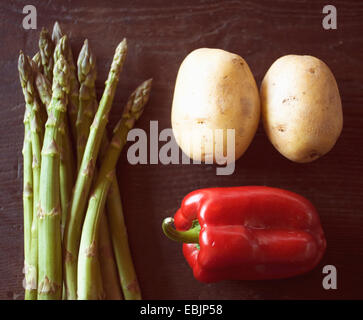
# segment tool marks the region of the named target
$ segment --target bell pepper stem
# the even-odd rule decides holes
[[[192,228],[186,231],[180,231],[176,230],[173,226],[174,220],[172,217],[168,217],[163,220],[162,227],[164,233],[169,239],[180,242],[187,243],[194,243],[198,244],[199,243],[199,239],[200,227],[199,223],[193,223],[193,224]]]

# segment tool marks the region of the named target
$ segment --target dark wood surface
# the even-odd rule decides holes
[[[21,151],[23,136],[22,123],[24,104],[17,73],[17,59],[20,48],[30,55],[36,52],[39,32],[42,26],[50,28],[57,19],[71,38],[74,54],[77,55],[84,39],[88,38],[98,60],[97,92],[101,94],[115,46],[125,36],[129,42],[129,53],[116,96],[111,118],[111,128],[119,116],[127,96],[142,80],[153,76],[154,85],[150,102],[138,126],[149,131],[149,120],[159,120],[159,130],[171,127],[170,119],[171,105],[176,74],[181,61],[191,50],[201,47],[217,47],[239,54],[247,61],[259,85],[265,72],[275,59],[288,53],[309,54],[319,57],[329,65],[337,80],[342,98],[344,114],[344,130],[334,149],[324,157],[310,164],[296,164],[282,157],[273,147],[260,127],[249,149],[237,163],[233,176],[216,176],[215,167],[204,165],[129,165],[124,151],[118,167],[118,176],[121,187],[131,247],[144,298],[151,299],[363,299],[363,218],[362,205],[363,181],[362,177],[363,79],[363,1],[331,1],[338,9],[338,29],[327,31],[322,28],[322,9],[326,1],[137,1],[40,1],[32,0],[38,11],[38,30],[23,30],[22,25],[24,1],[8,1],[0,4],[0,242],[0,299],[21,299],[23,294],[22,161]],[[181,246],[165,238],[160,227],[163,218],[174,214],[184,196],[192,190],[203,187],[239,185],[265,185],[285,188],[304,195],[317,206],[327,238],[327,251],[319,266],[308,274],[287,280],[251,282],[228,281],[215,284],[201,284],[194,280],[181,252]],[[336,266],[338,273],[338,289],[326,291],[322,286],[322,267],[328,264]]]

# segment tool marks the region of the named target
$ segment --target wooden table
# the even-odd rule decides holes
[[[344,108],[344,129],[336,145],[329,154],[310,164],[293,163],[281,156],[273,147],[260,127],[249,149],[236,164],[236,170],[232,176],[217,176],[213,165],[129,165],[124,151],[118,167],[118,177],[121,187],[130,242],[144,298],[153,299],[363,299],[363,199],[362,161],[363,105],[363,3],[359,1],[331,1],[337,8],[338,30],[324,30],[322,25],[324,1],[164,1],[131,0],[127,1],[33,1],[38,13],[38,30],[23,30],[22,25],[24,1],[9,1],[0,6],[0,74],[1,78],[0,95],[0,299],[21,299],[23,294],[22,162],[23,118],[24,103],[18,79],[17,61],[20,48],[30,55],[36,52],[39,33],[42,26],[50,28],[57,19],[70,38],[76,56],[84,40],[88,38],[98,60],[97,93],[101,95],[115,45],[125,36],[129,43],[129,54],[119,85],[111,117],[110,128],[114,125],[130,92],[146,78],[153,77],[154,83],[151,100],[138,126],[148,132],[150,120],[158,120],[159,130],[171,127],[170,117],[171,105],[176,74],[181,61],[191,50],[201,47],[217,47],[242,55],[248,63],[259,85],[265,72],[275,59],[283,55],[293,53],[314,55],[325,61],[331,68],[338,82]],[[326,235],[328,246],[326,254],[318,267],[307,275],[280,281],[241,282],[233,281],[204,285],[194,280],[181,252],[181,246],[165,238],[161,231],[161,222],[164,217],[174,214],[184,196],[192,190],[203,187],[239,185],[265,185],[285,188],[304,195],[314,203],[318,209]],[[338,270],[338,290],[324,290],[322,267],[333,264]]]

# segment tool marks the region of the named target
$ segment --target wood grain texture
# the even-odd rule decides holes
[[[363,107],[363,1],[331,1],[338,9],[338,30],[325,31],[322,27],[322,11],[325,1],[195,1],[151,1],[141,0],[119,1],[32,1],[38,13],[38,30],[23,30],[22,25],[24,1],[8,1],[0,6],[0,215],[0,299],[22,299],[23,232],[22,227],[22,164],[21,151],[23,135],[22,123],[24,104],[17,72],[17,61],[19,50],[32,55],[36,52],[40,27],[45,26],[51,28],[55,20],[59,21],[64,31],[70,35],[74,53],[78,54],[84,39],[88,38],[97,58],[98,69],[97,92],[100,98],[116,44],[125,36],[129,41],[129,52],[116,96],[111,118],[110,129],[115,123],[130,92],[145,79],[153,76],[154,84],[150,102],[138,126],[149,131],[149,120],[159,120],[159,130],[171,127],[170,116],[173,89],[178,68],[183,59],[191,50],[201,47],[218,47],[241,55],[248,63],[259,85],[264,74],[276,58],[289,53],[310,54],[318,57],[327,63],[336,77],[342,98],[344,114],[344,129],[336,145],[328,155],[310,164],[295,164],[282,157],[273,147],[260,127],[249,149],[237,163],[233,176],[216,176],[214,166],[200,165],[129,165],[124,152],[118,167],[118,172],[132,251],[144,298],[153,299],[363,299],[363,199],[362,159]],[[304,195],[316,205],[320,214],[328,245],[327,252],[319,266],[308,274],[291,279],[276,281],[226,282],[204,285],[194,280],[191,272],[183,258],[180,245],[167,240],[161,233],[161,222],[164,217],[174,214],[184,196],[195,188],[240,185],[266,185],[285,188]],[[338,272],[338,290],[324,290],[322,286],[322,267],[328,264],[336,265]]]

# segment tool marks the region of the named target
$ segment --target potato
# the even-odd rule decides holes
[[[235,54],[219,49],[200,48],[190,53],[184,60],[181,65],[177,76],[172,107],[172,126],[174,135],[178,144],[187,156],[195,160],[204,162],[212,158],[214,162],[227,153],[227,129],[234,129],[235,139],[235,159],[239,158],[247,149],[257,129],[260,116],[260,102],[258,89],[253,76],[247,64],[243,58]],[[217,129],[223,129],[223,146],[221,140],[218,147],[218,139],[212,139],[216,136],[208,132],[216,133]]]
[[[275,61],[267,72],[262,82],[260,90],[262,107],[262,118],[264,127],[270,141],[281,154],[293,161],[303,163],[310,162],[317,159],[330,151],[336,142],[342,130],[343,122],[342,105],[336,80],[327,65],[322,61],[312,56],[302,55],[286,55]]]

